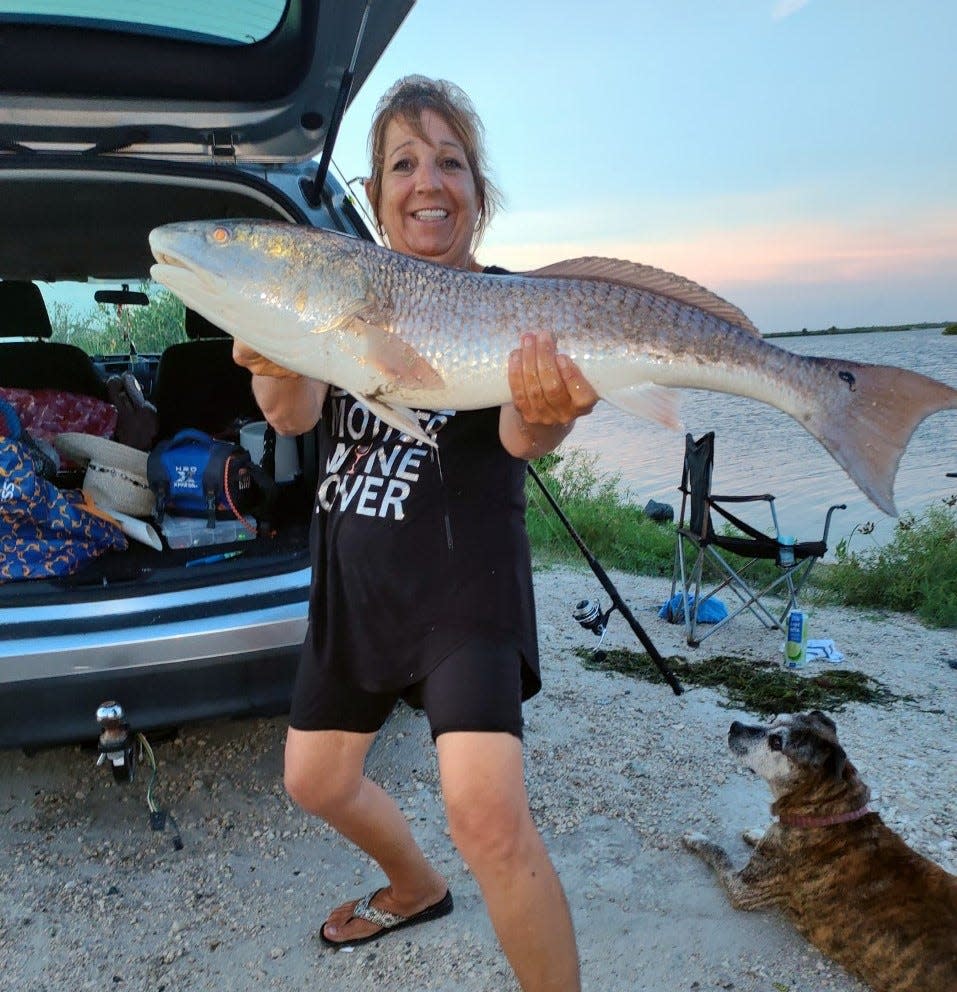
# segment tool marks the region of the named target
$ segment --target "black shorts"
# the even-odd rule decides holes
[[[307,651],[300,662],[292,698],[290,727],[304,731],[327,730],[373,733],[381,728],[400,698],[415,708],[424,710],[429,720],[433,739],[446,732],[455,731],[507,732],[522,739],[522,660],[520,652],[513,646],[486,639],[475,639],[466,643],[451,653],[426,677],[406,689],[383,693],[369,691],[343,681],[342,677],[319,666]]]

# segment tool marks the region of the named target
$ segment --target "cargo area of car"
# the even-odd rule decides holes
[[[270,434],[251,395],[249,374],[231,361],[232,340],[216,327],[215,308],[202,319],[150,282],[150,230],[168,223],[241,218],[278,220],[370,237],[331,158],[342,117],[410,10],[414,1],[283,0],[273,3],[136,6],[120,4],[13,4],[0,15],[0,93],[0,400],[0,510],[0,748],[36,748],[112,735],[113,711],[122,711],[130,733],[173,727],[196,720],[285,712],[309,619],[310,579],[308,534],[318,473],[314,431],[293,439]],[[170,480],[197,477],[206,451],[215,470],[216,500],[205,482],[189,516]],[[183,442],[158,470],[159,490],[150,484],[158,450],[174,436]],[[39,455],[19,440],[22,425],[39,445]],[[98,512],[77,506],[78,493]],[[182,450],[199,436],[198,452]]]
[[[6,169],[0,160],[0,183],[7,207],[0,219],[0,396],[15,404],[28,421],[31,404],[74,396],[80,411],[114,400],[117,380],[132,378],[148,410],[138,435],[122,436],[122,409],[113,432],[101,431],[104,437],[147,452],[184,429],[200,431],[217,440],[243,445],[245,428],[263,421],[251,391],[249,373],[232,362],[232,339],[213,324],[187,311],[179,339],[157,352],[143,347],[132,332],[118,353],[90,354],[59,335],[52,337],[48,287],[75,286],[90,306],[98,285],[121,285],[134,294],[148,285],[151,257],[147,238],[152,227],[177,220],[243,216],[299,220],[294,204],[278,202],[276,190],[235,174],[214,183],[172,163],[149,170],[135,164],[123,170],[92,164],[79,171],[66,159],[59,168],[48,160],[41,175],[22,168]],[[268,510],[239,524],[221,507],[211,528],[205,518],[184,520],[173,535],[170,520],[139,514],[161,540],[160,549],[131,537],[125,550],[108,550],[68,574],[0,582],[0,606],[72,599],[97,600],[169,585],[179,589],[241,575],[265,575],[306,565],[308,528],[316,477],[314,437],[282,439],[286,465],[277,480],[275,464],[264,459],[273,481]],[[85,465],[64,460],[51,481],[64,492],[84,487]],[[61,404],[56,430],[90,431],[86,422],[69,423],[68,402]],[[137,327],[149,326],[148,306],[139,308]],[[202,568],[186,567],[201,558]],[[263,462],[261,445],[255,459]]]

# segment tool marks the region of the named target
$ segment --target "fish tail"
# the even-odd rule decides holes
[[[957,389],[918,373],[894,367],[818,359],[826,367],[832,386],[843,390],[843,402],[821,404],[812,408],[805,423],[865,494],[884,512],[893,516],[897,515],[893,494],[894,482],[901,457],[913,433],[925,418],[943,410],[957,409]]]

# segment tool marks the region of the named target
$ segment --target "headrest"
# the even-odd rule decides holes
[[[8,280],[0,281],[0,337],[19,337],[48,338],[52,337],[52,329],[44,300],[38,286],[32,282]]]
[[[188,308],[185,312],[184,328],[187,336],[190,340],[230,337],[227,333],[198,313]]]

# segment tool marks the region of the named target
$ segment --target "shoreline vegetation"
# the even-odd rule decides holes
[[[833,546],[835,561],[816,563],[801,598],[811,603],[857,607],[915,614],[923,623],[936,628],[957,628],[957,482],[954,493],[917,515],[906,514],[899,519],[892,537],[886,544],[869,543],[869,524],[862,524]],[[589,551],[603,567],[641,575],[668,578],[672,577],[676,537],[674,522],[659,522],[648,516],[618,475],[597,473],[597,457],[584,449],[572,447],[535,461],[536,471]],[[526,517],[535,567],[585,563],[580,550],[531,477],[526,486],[528,505]],[[758,562],[749,572],[752,582],[769,581],[779,572],[774,562]]]
[[[881,325],[845,328],[839,328],[835,326],[825,329],[803,329],[799,331],[776,331],[763,334],[764,338],[780,338],[873,333],[896,332],[939,329],[946,335],[957,334],[957,322],[947,321],[896,325]]]

